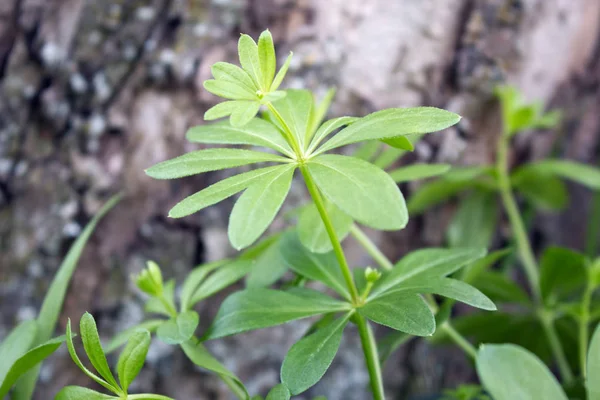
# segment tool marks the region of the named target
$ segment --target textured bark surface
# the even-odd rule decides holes
[[[128,197],[103,221],[84,253],[67,298],[59,327],[62,332],[67,317],[77,319],[86,309],[95,315],[104,338],[143,319],[142,301],[127,278],[150,258],[156,260],[169,276],[180,280],[196,264],[233,254],[225,231],[231,200],[178,222],[166,218],[167,211],[176,201],[218,179],[218,173],[171,182],[153,181],[145,176],[143,168],[195,148],[183,139],[187,127],[202,123],[203,112],[218,100],[202,90],[202,82],[210,76],[210,65],[218,60],[236,61],[236,42],[240,31],[255,35],[269,26],[278,44],[281,58],[291,49],[295,54],[287,82],[289,87],[306,87],[322,94],[330,85],[339,88],[331,115],[364,114],[380,108],[426,104],[444,107],[465,116],[458,127],[430,136],[418,146],[411,160],[473,164],[491,162],[498,129],[497,111],[491,91],[498,82],[516,83],[529,99],[538,99],[565,110],[565,123],[556,133],[530,133],[519,138],[514,153],[514,163],[551,154],[598,165],[600,134],[599,0],[142,0],[3,0],[0,5],[0,338],[15,322],[35,316],[53,274],[75,236],[110,194],[123,190]],[[473,372],[458,350],[432,347],[421,341],[405,345],[388,363],[385,373],[391,399],[433,393],[473,379]],[[306,321],[210,343],[210,349],[245,381],[252,392],[259,393],[278,382],[278,368],[286,351],[308,325]],[[147,364],[132,390],[155,391],[186,399],[230,399],[227,389],[213,377],[196,369],[175,349],[156,341],[151,347]],[[367,399],[366,379],[358,338],[350,331],[330,372],[308,395],[325,394],[332,400]],[[583,248],[590,192],[572,186],[570,208],[561,215],[541,215],[534,224],[539,245],[550,242]],[[416,246],[443,244],[445,224],[453,208],[445,206],[412,221],[404,232],[375,236],[393,259]],[[63,384],[88,384],[63,349],[44,365],[36,399],[50,399]],[[225,293],[200,306],[203,321],[210,321]],[[349,240],[348,247],[355,266],[370,262]],[[301,202],[306,196],[298,184],[290,204]]]

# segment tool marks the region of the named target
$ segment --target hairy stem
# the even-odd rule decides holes
[[[385,400],[383,383],[377,347],[372,330],[364,317],[357,313],[355,315],[355,321],[357,325],[365,357],[366,365],[369,372],[371,389],[375,400]]]
[[[554,325],[553,317],[543,308],[540,286],[540,282],[537,263],[530,243],[528,235],[512,191],[509,177],[508,152],[510,138],[504,131],[498,145],[496,170],[497,170],[500,194],[511,226],[521,262],[523,266],[538,309],[538,317],[546,335],[563,380],[568,383],[572,382],[573,374],[567,360]]]

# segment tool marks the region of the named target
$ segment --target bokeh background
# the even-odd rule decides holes
[[[95,314],[103,338],[143,320],[143,300],[130,283],[129,275],[140,270],[147,259],[156,259],[168,276],[181,280],[196,264],[234,254],[225,235],[231,200],[180,221],[166,218],[167,210],[178,200],[218,179],[218,173],[172,182],[150,180],[143,172],[145,167],[196,148],[183,140],[187,127],[202,123],[203,112],[218,101],[201,87],[215,61],[236,62],[236,43],[241,31],[255,36],[269,27],[277,43],[280,62],[291,49],[296,53],[286,81],[287,87],[305,87],[321,93],[331,86],[339,88],[330,115],[362,115],[384,107],[431,105],[447,108],[465,117],[458,127],[428,136],[406,161],[443,162],[464,165],[492,162],[499,129],[498,109],[491,90],[504,81],[518,86],[529,100],[537,99],[564,111],[564,121],[555,131],[531,132],[517,137],[512,156],[514,164],[551,155],[598,165],[600,134],[600,0],[0,0],[0,338],[17,322],[35,316],[49,283],[68,248],[88,220],[110,195],[123,190],[127,196],[102,222],[85,251],[67,297],[58,330],[64,329],[67,316],[76,319],[86,310]],[[472,369],[459,350],[413,341],[404,346],[386,365],[385,378],[391,399],[419,398],[475,379]],[[253,393],[263,393],[278,382],[279,366],[289,346],[302,335],[306,321],[210,343],[211,351],[246,382]],[[156,342],[152,344],[147,363],[134,389],[167,394],[179,399],[230,399],[227,389],[214,377],[196,369],[176,348]],[[563,213],[537,213],[529,220],[537,248],[550,243],[582,249],[592,193],[570,185],[570,204]],[[321,393],[333,400],[367,399],[367,379],[357,336],[349,333],[330,372],[305,398]],[[454,208],[451,203],[412,220],[405,231],[379,236],[371,232],[392,259],[417,246],[444,244],[445,228]],[[43,367],[36,399],[48,400],[65,384],[90,384],[61,348]],[[209,323],[224,294],[200,306],[202,322]],[[355,266],[369,262],[349,241],[348,246]],[[494,241],[498,245],[508,241],[506,225],[499,225]],[[291,207],[307,198],[299,185],[292,194]],[[407,197],[414,186],[404,188]]]

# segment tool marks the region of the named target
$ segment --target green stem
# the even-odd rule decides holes
[[[290,145],[294,151],[298,160],[302,161],[303,157],[303,153],[300,147],[298,142],[294,136],[289,126],[278,111],[271,103],[267,103],[266,106],[271,111],[283,128],[283,132],[282,133],[284,138]]]
[[[449,321],[446,321],[439,327],[471,358],[475,360],[477,356],[477,351],[475,347],[451,325]]]
[[[499,189],[508,218],[511,225],[514,237],[525,272],[538,309],[537,313],[559,368],[562,378],[569,384],[573,379],[573,374],[568,363],[553,322],[553,317],[543,308],[538,268],[528,235],[512,191],[509,175],[508,158],[508,153],[510,138],[505,131],[499,141],[497,155],[497,163],[496,168],[498,176]]]
[[[167,300],[164,296],[165,295],[161,295],[159,299],[160,299],[161,302],[165,307],[169,313],[172,318],[177,318],[178,314],[176,310]]]
[[[581,308],[581,315],[579,321],[579,351],[580,369],[583,377],[585,380],[587,373],[587,357],[589,337],[590,307],[593,290],[593,286],[591,283],[591,278],[588,278],[588,282],[582,297]]]
[[[357,306],[359,298],[359,295],[343,250],[332,223],[327,213],[324,201],[313,179],[305,165],[301,165],[300,170],[304,178],[308,190],[317,208],[333,247],[334,253],[338,262],[346,284],[350,292],[353,303]]]
[[[174,400],[171,398],[166,396],[155,394],[137,394],[133,395],[128,395],[126,399],[127,400]]]
[[[379,249],[365,233],[355,224],[351,227],[350,232],[355,239],[360,243],[367,252],[383,269],[387,270],[391,270],[394,266],[391,262]]]
[[[385,400],[383,383],[380,364],[375,339],[372,330],[364,317],[356,312],[355,317],[355,321],[357,325],[364,353],[367,368],[369,372],[370,382],[374,400]]]
[[[238,399],[243,400],[247,399],[247,395],[245,391],[231,378],[225,375],[221,374],[219,374],[219,378],[226,384],[231,391]]]

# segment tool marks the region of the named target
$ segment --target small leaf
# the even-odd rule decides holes
[[[428,133],[438,131],[449,127],[455,124],[460,120],[460,116],[451,112],[431,107],[418,107],[416,108],[394,108],[380,111],[370,114],[342,130],[319,149],[317,154],[345,145],[367,140],[378,140],[407,135]]]
[[[311,91],[300,89],[286,89],[287,96],[276,103],[275,107],[291,131],[302,147],[304,147],[305,136],[309,130],[309,124],[314,101]],[[277,118],[272,118],[275,124],[283,130],[284,129]]]
[[[316,131],[314,135],[311,140],[308,152],[312,153],[324,139],[332,133],[341,128],[350,125],[356,121],[360,118],[345,116],[331,119],[323,123]]]
[[[3,380],[0,387],[0,398],[4,398],[11,388],[17,381],[20,377],[47,358],[59,348],[65,340],[65,336],[61,336],[50,340],[42,344],[37,346],[21,355],[16,359],[3,358],[0,367],[5,370],[0,376]],[[27,332],[23,332],[19,327],[25,326],[22,324],[14,331],[23,334],[22,339],[26,342],[28,338]],[[2,346],[11,344],[10,335],[2,344]],[[17,351],[20,343],[15,343],[15,349]]]
[[[535,355],[524,349],[510,344],[503,345],[482,345],[478,353],[476,363],[478,374],[486,390],[497,400],[533,399],[556,400],[568,400],[557,380],[548,369]]]
[[[239,259],[221,267],[210,275],[198,286],[191,299],[190,304],[193,305],[204,299],[209,297],[241,279],[252,269],[253,265],[251,260]]]
[[[374,165],[382,169],[387,169],[402,158],[406,153],[406,151],[386,146],[386,147],[373,162]]]
[[[187,140],[196,143],[247,145],[267,147],[285,154],[293,154],[291,149],[276,127],[268,122],[258,118],[255,118],[242,127],[236,127],[232,126],[226,121],[208,125],[204,125],[193,127],[187,131],[186,136]]]
[[[272,35],[267,29],[260,34],[258,45],[258,53],[262,79],[262,88],[266,91],[268,91],[274,78],[276,69],[276,58]]]
[[[389,172],[389,174],[395,182],[399,183],[424,179],[441,175],[450,170],[450,165],[446,164],[412,164]]]
[[[257,89],[248,73],[238,66],[224,62],[217,62],[211,66],[211,71],[214,77],[218,80],[235,83],[242,87],[251,94],[255,94]]]
[[[206,80],[203,84],[204,88],[209,92],[217,96],[228,99],[235,100],[257,100],[256,94],[249,90],[245,87],[236,82],[232,82],[221,80]]]
[[[280,69],[274,79],[270,89],[271,91],[275,91],[278,89],[282,82],[287,72],[290,65],[293,54],[291,51],[284,63],[284,64]]]
[[[195,343],[190,340],[181,344],[181,347],[186,355],[195,365],[215,373],[221,377],[229,378],[234,381],[237,386],[246,394],[247,398],[249,397],[247,390],[239,378],[230,371],[208,352],[208,350],[200,343]]]
[[[99,337],[95,321],[91,314],[90,315],[87,311],[82,317],[80,321],[80,332],[86,354],[94,367],[103,378],[114,387],[119,387],[108,365]]]
[[[567,205],[569,195],[565,185],[558,177],[547,174],[541,174],[529,166],[518,168],[511,176],[511,183],[515,189],[537,207],[548,210],[558,210],[562,209]]]
[[[309,129],[308,127],[307,133],[309,133],[305,141],[306,144],[310,143],[313,136],[319,127],[322,123],[327,114],[336,92],[335,88],[330,88],[326,93],[321,101],[313,107],[310,118]]]
[[[595,167],[567,160],[545,160],[533,163],[528,166],[540,174],[546,174],[556,176],[561,178],[568,179],[585,186],[593,190],[600,190],[600,168]]]
[[[352,154],[353,157],[361,159],[365,161],[372,162],[374,158],[381,149],[383,147],[379,141],[374,140],[372,141],[368,141],[363,143],[358,146]]]
[[[587,363],[587,372],[586,385],[588,396],[588,400],[600,400],[600,323],[596,328],[591,340],[588,352]]]
[[[412,151],[414,150],[414,146],[412,142],[405,136],[398,136],[390,138],[386,139],[383,139],[382,142],[394,148],[413,152]]]
[[[14,363],[29,350],[34,342],[37,332],[37,326],[36,321],[32,320],[22,322],[16,327],[10,331],[8,335],[0,343],[0,366],[0,384]],[[0,395],[0,400],[4,396]]]
[[[179,314],[177,318],[166,321],[157,329],[157,335],[159,339],[168,344],[175,345],[183,343],[189,340],[193,335],[199,324],[199,315],[194,311],[186,311]]]
[[[198,287],[211,272],[227,264],[229,260],[225,259],[213,262],[202,265],[195,268],[190,272],[185,280],[180,293],[181,311],[186,311],[192,306],[191,299]]]
[[[238,42],[238,50],[240,62],[242,67],[252,79],[256,86],[261,88],[263,80],[260,63],[258,47],[255,41],[249,36],[245,34],[242,34]]]
[[[164,323],[164,319],[151,319],[142,322],[139,324],[126,329],[114,335],[107,345],[105,346],[105,350],[106,354],[111,353],[127,342],[131,336],[141,330],[146,330],[152,333],[152,332],[156,331],[158,327]]]
[[[491,299],[496,302],[530,304],[530,300],[528,296],[522,288],[502,273],[489,271],[480,272],[472,284],[480,290]]]
[[[323,253],[331,251],[333,247],[318,210],[314,203],[311,203],[301,211],[298,220],[298,225],[297,229],[299,238],[303,245],[312,252],[319,253]],[[330,219],[337,236],[338,240],[342,241],[348,235],[353,224],[353,219],[332,203],[326,200],[325,204],[326,212]]]
[[[84,387],[74,386],[68,386],[61,389],[54,399],[55,400],[107,400],[112,399],[114,400],[118,398],[112,396],[106,395]]]
[[[243,255],[244,258],[252,262],[251,272],[246,276],[246,286],[249,288],[258,288],[270,286],[282,277],[288,269],[287,265],[280,250],[280,244],[281,234],[276,234],[260,242],[256,247],[260,247],[260,250]],[[253,248],[248,250],[255,250]]]
[[[146,302],[145,307],[145,312],[152,313],[161,314],[171,318],[174,308],[175,310],[174,298],[175,286],[175,282],[173,278],[164,285],[164,289],[163,293],[162,298],[154,297],[149,298]],[[162,299],[166,299],[166,301],[170,306],[169,308]]]
[[[476,185],[476,180],[465,180],[455,181],[442,179],[432,182],[426,183],[419,187],[416,192],[411,195],[408,201],[407,206],[409,214],[414,216],[421,214],[426,210],[441,203],[463,191]]]
[[[174,179],[206,172],[230,168],[261,162],[287,162],[286,158],[266,153],[240,149],[216,148],[194,151],[170,160],[164,161],[151,167],[146,170],[147,175],[156,179]]]
[[[268,394],[265,400],[289,400],[291,397],[289,389],[283,384],[279,384],[272,389],[271,390]]]
[[[261,105],[257,102],[248,102],[242,106],[238,107],[231,113],[230,122],[233,127],[243,127],[253,119],[258,113]]]
[[[326,302],[321,293],[313,291],[303,291],[301,296],[296,292],[292,293],[268,289],[247,289],[231,294],[223,303],[211,327],[205,335],[205,340],[218,338],[246,331],[264,328],[279,325],[294,320],[331,312],[343,311],[349,309],[349,304],[328,298]]]
[[[293,395],[297,395],[305,391],[317,383],[325,373],[331,364],[339,348],[345,326],[347,325],[350,314],[348,314],[343,317],[333,321],[327,325],[320,328],[314,333],[303,338],[292,346],[285,358],[281,368],[281,380]]]
[[[446,276],[471,263],[483,257],[486,253],[485,249],[461,248],[448,249],[436,248],[429,248],[412,252],[405,256],[396,264],[394,268],[382,277],[376,284],[371,292],[370,298],[374,298],[410,279],[420,279],[425,280],[429,278],[440,278]]]
[[[357,310],[360,314],[376,323],[407,333],[418,336],[431,336],[435,330],[435,319],[429,307],[419,295],[408,293],[390,293],[372,300]]]
[[[448,243],[450,247],[463,247],[470,246],[475,247],[488,248],[496,230],[499,211],[497,201],[497,193],[489,191],[476,190],[460,202],[458,210],[454,214],[447,231]]]
[[[382,170],[367,162],[355,158],[338,155],[324,155],[313,159],[306,164],[317,185],[325,197],[354,219],[368,226],[384,230],[392,230],[401,229],[408,223],[408,215],[402,194],[391,178]]]
[[[228,230],[228,235],[233,247],[239,250],[252,244],[264,233],[275,217],[288,194],[296,165],[284,165],[279,167],[277,171],[254,182],[240,197],[235,204],[230,215]]]
[[[578,295],[585,285],[588,274],[586,268],[586,257],[582,254],[569,249],[558,247],[547,247],[540,258],[540,287],[542,296],[547,303],[552,303],[558,300],[566,300],[574,295]]]
[[[117,366],[118,376],[122,388],[126,393],[132,381],[136,378],[144,364],[150,344],[151,339],[150,332],[146,330],[140,330],[132,335],[124,349],[120,355]]]
[[[293,270],[300,275],[309,279],[322,282],[349,300],[350,296],[348,291],[338,263],[333,253],[318,254],[308,251],[300,242],[296,232],[290,232],[284,235],[280,248],[281,253],[289,266]]]

